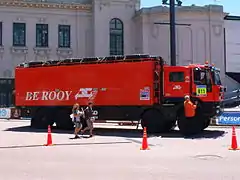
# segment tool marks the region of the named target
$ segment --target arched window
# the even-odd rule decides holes
[[[111,20],[110,23],[110,55],[124,55],[124,41],[123,22],[119,19],[115,18]]]

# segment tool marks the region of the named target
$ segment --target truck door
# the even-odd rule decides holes
[[[193,96],[195,96],[199,98],[207,100],[207,99],[211,99],[213,98],[212,83],[212,78],[211,71],[209,69],[203,68],[199,68],[197,67],[193,69]]]
[[[182,98],[186,95],[190,95],[191,91],[190,93],[190,71],[188,68],[184,67],[164,67],[164,96],[167,98]]]

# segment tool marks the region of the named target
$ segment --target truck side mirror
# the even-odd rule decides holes
[[[224,92],[228,91],[227,90],[227,87],[224,87]]]

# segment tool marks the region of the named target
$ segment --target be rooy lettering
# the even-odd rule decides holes
[[[56,100],[61,101],[69,100],[70,98],[71,93],[72,95],[72,91],[57,91],[59,92],[53,91],[45,91],[41,92],[28,92],[27,91],[25,100],[28,101],[40,101],[38,100],[47,101],[52,101]]]

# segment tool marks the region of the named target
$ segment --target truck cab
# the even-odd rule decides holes
[[[212,117],[217,114],[215,112],[220,110],[220,105],[223,99],[224,88],[223,87],[220,78],[220,70],[216,68],[212,65],[209,65],[207,61],[204,65],[195,64],[191,64],[187,66],[164,66],[164,94],[165,102],[170,103],[168,102],[175,103],[182,102],[185,95],[190,95],[192,100],[200,102],[201,106],[203,109],[202,111],[208,116]]]

